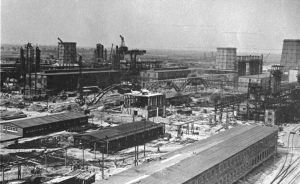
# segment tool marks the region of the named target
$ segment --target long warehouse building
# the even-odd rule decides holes
[[[236,182],[247,174],[256,167],[269,158],[277,151],[277,142],[278,128],[276,127],[256,126],[238,126],[238,127],[219,133],[204,140],[198,141],[190,145],[167,154],[154,161],[137,166],[117,174],[105,180],[97,182],[100,184],[119,184],[124,183],[129,184],[133,184],[137,183],[142,184],[154,184],[158,183],[171,184],[179,184],[183,183],[190,184],[228,184]]]
[[[0,123],[0,127],[1,137],[0,142],[3,142],[21,138],[24,137],[30,137],[49,134],[50,133],[66,130],[71,129],[69,128],[79,127],[83,125],[88,124],[88,116],[80,113],[70,112],[62,113],[44,116],[40,117],[28,118],[23,119],[4,122]]]
[[[84,134],[74,135],[74,143],[77,147],[81,143],[87,147],[94,149],[95,148],[102,151],[109,153],[115,152],[132,147],[138,145],[142,145],[148,142],[156,139],[164,135],[165,131],[164,124],[151,122],[152,121],[138,121],[136,122],[122,124],[118,126],[110,127],[99,130],[89,132]]]

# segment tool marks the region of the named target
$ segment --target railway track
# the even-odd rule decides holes
[[[300,172],[299,172],[295,174],[291,180],[290,180],[288,184],[294,184],[296,181],[300,176]]]
[[[270,184],[275,184],[286,183],[288,182],[292,184],[300,176],[300,172],[299,172],[289,181],[285,181],[287,177],[295,173],[293,173],[300,165],[300,157],[296,158],[294,158],[294,145],[295,133],[300,126],[297,126],[291,130],[288,136],[288,140],[287,149],[288,152],[280,169]]]

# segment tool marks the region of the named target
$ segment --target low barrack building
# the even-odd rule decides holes
[[[161,93],[140,92],[134,92],[130,93],[126,93],[124,96],[124,100],[123,113],[130,114],[131,114],[135,116],[142,116],[146,118],[156,117],[160,116],[165,117],[165,113],[166,103],[165,95]]]
[[[122,124],[118,126],[106,128],[101,130],[98,130],[78,135],[74,135],[74,145],[77,146],[84,145],[84,148],[90,148],[102,151],[102,152],[109,153],[114,152],[128,148],[138,145],[142,145],[148,142],[156,139],[164,135],[165,129],[164,124],[159,124],[149,121],[139,121],[130,123]]]
[[[44,116],[42,117],[38,117],[22,119],[13,121],[4,122],[0,124],[0,128],[1,134],[15,135],[21,138],[22,137],[29,137],[43,135],[51,133],[71,129],[69,128],[79,127],[88,123],[88,116],[87,116],[83,114],[71,112],[67,112],[69,113],[63,113]],[[2,140],[2,135],[1,138]]]
[[[261,85],[265,90],[269,85],[271,79],[270,77],[270,73],[261,73],[263,74],[254,75],[240,76],[239,79],[239,85],[238,90],[242,92],[246,92],[248,91],[248,87],[249,83],[253,83]]]
[[[170,184],[225,184],[230,184],[235,183],[246,175],[255,168],[260,165],[274,155],[277,151],[278,127],[256,126],[239,126],[196,142],[184,147],[168,153],[148,163],[144,163],[136,167],[131,168],[114,175],[108,179],[95,182],[97,184],[115,184],[124,183],[155,184],[159,183]]]

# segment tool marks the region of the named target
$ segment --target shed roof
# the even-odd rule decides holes
[[[157,124],[153,122],[149,121],[138,121],[136,122],[129,123],[118,125],[120,126],[111,127],[86,133],[78,135],[75,135],[75,137],[83,137],[81,138],[88,137],[93,139],[104,140],[110,140],[114,139],[128,135],[130,135],[134,133],[142,131],[146,129],[150,129],[164,126],[161,124]]]
[[[105,184],[108,183],[112,184],[117,183],[145,183],[149,184],[154,183],[164,183],[168,184],[175,183],[183,183],[193,178],[203,172],[225,160],[267,136],[277,131],[277,128],[258,126],[241,126],[234,128],[210,137],[204,140],[198,141],[190,145],[164,155],[162,160],[158,160],[135,167],[122,172],[113,176],[106,181],[100,182]]]
[[[86,115],[76,112],[66,112],[68,113],[63,113],[50,115],[46,115],[46,116],[30,118],[12,121],[3,122],[2,124],[12,124],[19,127],[24,128],[25,128],[42,125],[58,122],[63,121],[70,120],[87,117]]]
[[[65,72],[61,72],[49,73],[42,73],[42,75],[47,76],[51,76],[66,75],[79,75],[79,71],[66,72],[65,70]],[[82,74],[94,74],[105,73],[103,74],[110,73],[118,73],[118,71],[114,70],[105,70],[101,71],[82,71]]]

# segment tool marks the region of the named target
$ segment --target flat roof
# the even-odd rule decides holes
[[[203,172],[225,160],[269,135],[277,131],[278,128],[262,126],[254,126],[250,125],[248,126],[239,126],[220,133],[203,140],[198,141],[192,144],[167,154],[156,160],[149,163],[144,163],[139,166],[131,168],[115,175],[114,175],[106,180],[102,180],[95,183],[108,184],[115,184],[124,183],[129,184],[138,183],[140,184],[145,183],[149,184],[156,183],[173,184],[186,182]]]
[[[187,68],[188,69],[183,69],[177,68],[179,69],[170,69],[162,70],[164,69],[160,70],[147,70],[150,72],[155,72],[159,73],[166,72],[174,72],[187,71],[191,71],[191,69]]]
[[[74,137],[80,137],[84,139],[84,137],[88,137],[99,140],[111,140],[122,137],[128,135],[130,135],[134,133],[143,131],[147,129],[148,130],[154,128],[162,127],[163,126],[162,124],[158,124],[151,121],[139,121],[135,122],[129,123],[118,125],[120,126],[111,127],[86,133],[77,135],[74,135]]]
[[[42,73],[42,75],[50,76],[61,75],[79,75],[79,71],[74,71],[72,72],[65,72],[49,73]],[[113,70],[106,70],[102,71],[82,71],[82,74],[86,74],[99,73],[116,73],[119,71]]]
[[[77,42],[57,42],[60,44],[77,44]]]
[[[300,39],[284,39],[284,42],[300,42]]]
[[[89,117],[85,115],[77,112],[68,112],[66,113],[62,113],[50,115],[45,115],[47,116],[29,118],[17,120],[3,122],[0,124],[12,124],[19,127],[24,128],[32,127],[37,126],[63,121],[76,119],[81,118],[85,118]]]
[[[264,73],[256,75],[251,75],[241,76],[238,78],[263,78],[270,77],[270,73]]]

